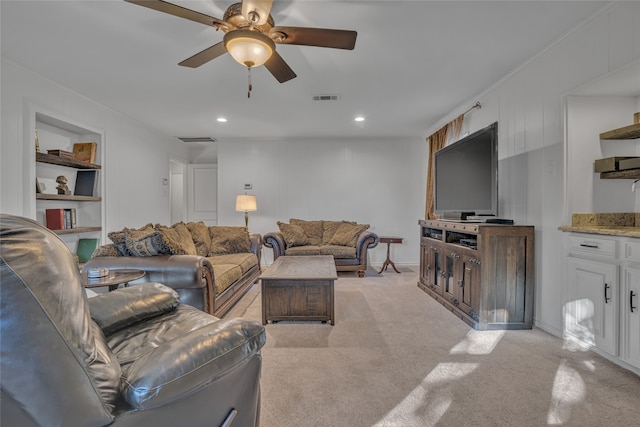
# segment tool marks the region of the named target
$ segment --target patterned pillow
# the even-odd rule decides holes
[[[167,227],[160,225],[156,225],[156,230],[161,233],[161,237],[171,253],[175,255],[196,255],[196,248],[190,233],[186,226],[183,222],[178,222],[171,227]]]
[[[111,243],[111,244],[102,245],[97,248],[92,255],[91,258],[98,257],[105,257],[109,256],[113,257],[122,256],[122,253],[116,248],[115,244]]]
[[[355,224],[343,223],[338,227],[329,244],[331,245],[355,247],[359,236],[361,233],[369,228],[369,224]]]
[[[323,230],[322,245],[329,245],[333,237],[339,226],[345,223],[350,224],[355,226],[356,222],[344,221],[323,221]]]
[[[107,236],[112,241],[119,253],[123,256],[129,256],[133,255],[129,251],[126,245],[125,236],[126,232],[130,230],[136,230],[134,229],[125,228],[120,231],[109,232]],[[138,230],[143,230],[153,228],[153,224],[149,223],[144,226]]]
[[[238,253],[247,253],[251,252],[251,243],[248,231],[244,227],[234,226],[208,226],[211,239],[211,244],[209,250],[208,256],[220,255]]]
[[[128,250],[133,256],[145,256],[168,255],[172,255],[172,249],[163,237],[161,232],[156,230],[153,226],[138,230],[130,229],[125,229],[125,243]]]
[[[196,254],[205,257],[209,255],[209,251],[211,244],[211,239],[207,225],[200,221],[198,222],[190,222],[186,224],[187,227],[190,233],[196,249]]]
[[[288,222],[293,225],[299,225],[303,230],[309,240],[309,244],[316,246],[320,246],[322,244],[323,230],[323,220],[309,221],[297,219],[292,219]]]
[[[286,244],[288,248],[289,247],[303,246],[310,245],[310,242],[302,227],[298,225],[288,224],[280,222],[276,222],[282,234]]]

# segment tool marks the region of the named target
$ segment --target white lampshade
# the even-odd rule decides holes
[[[234,59],[239,63],[249,68],[263,65],[271,56],[275,48],[275,43],[267,36],[256,31],[246,30],[235,30],[225,34],[224,39],[224,43],[227,50]]]
[[[257,211],[257,205],[256,196],[254,195],[242,194],[244,195],[237,195],[236,199],[236,203],[235,210],[238,211]]]

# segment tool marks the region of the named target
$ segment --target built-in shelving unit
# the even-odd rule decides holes
[[[56,234],[63,236],[66,243],[73,249],[79,237],[103,237],[104,218],[102,168],[104,133],[102,131],[41,109],[31,105],[25,118],[25,151],[34,163],[28,164],[24,171],[28,174],[29,187],[27,194],[33,194],[26,202],[26,213],[44,225],[47,226],[47,209],[63,209],[74,213],[75,223],[73,228],[53,229]],[[95,162],[89,163],[73,159],[47,154],[47,150],[62,150],[72,152],[74,142],[97,142]],[[97,171],[96,182],[93,195],[74,195],[75,182],[81,170],[90,170]],[[51,191],[51,185],[56,186],[55,181],[59,175],[66,176],[71,194],[55,194],[57,190]],[[48,187],[42,188],[42,181],[49,182]]]

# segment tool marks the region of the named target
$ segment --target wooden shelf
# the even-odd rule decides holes
[[[61,166],[65,166],[80,169],[101,169],[101,165],[79,161],[71,159],[68,159],[43,153],[37,152],[36,155],[36,162],[52,164]]]
[[[600,173],[600,178],[603,179],[640,179],[640,169],[630,169],[628,170],[616,171],[608,172],[604,172]]]
[[[102,227],[97,226],[99,227],[78,227],[70,229],[54,230],[50,230],[52,231],[56,234],[60,235],[75,234],[101,231]]]
[[[43,200],[66,201],[101,201],[101,197],[93,196],[81,196],[69,195],[47,194],[39,193],[35,195],[37,200]]]
[[[639,123],[601,133],[599,138],[602,140],[615,140],[636,139],[640,138],[640,123]]]

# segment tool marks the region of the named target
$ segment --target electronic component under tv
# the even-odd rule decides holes
[[[498,216],[498,123],[496,122],[480,130],[475,132],[436,152],[434,158],[434,210],[436,214],[443,218],[465,219],[464,215],[477,215]]]

